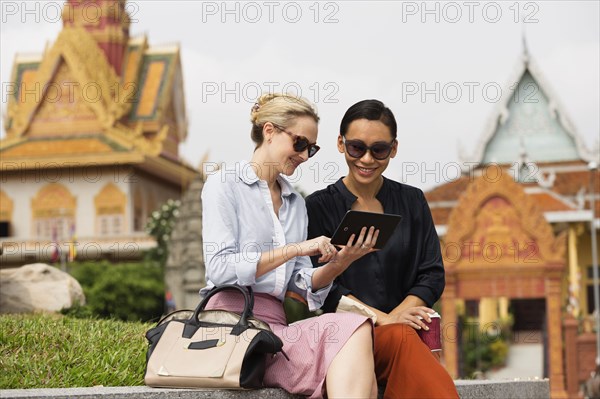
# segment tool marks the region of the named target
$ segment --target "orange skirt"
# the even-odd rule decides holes
[[[400,323],[375,327],[374,332],[374,344],[375,366],[378,383],[386,385],[384,399],[443,398],[459,398],[454,382],[446,370],[423,342],[412,327]]]

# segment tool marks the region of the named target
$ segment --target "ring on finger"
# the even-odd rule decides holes
[[[365,249],[368,247],[366,245],[362,244],[361,245],[361,249]]]

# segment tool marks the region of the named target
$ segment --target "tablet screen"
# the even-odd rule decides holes
[[[347,212],[337,228],[331,239],[331,243],[335,245],[346,245],[351,235],[355,233],[355,239],[359,236],[362,228],[372,226],[380,230],[377,242],[374,248],[379,249],[384,247],[396,228],[401,219],[401,215],[375,213],[369,212],[351,210]]]

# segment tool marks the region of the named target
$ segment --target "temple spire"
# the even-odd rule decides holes
[[[521,37],[522,35],[523,58],[526,63],[529,61],[529,53],[526,36],[525,23],[523,23],[522,26]]]
[[[102,50],[105,54],[108,61],[118,75],[121,75],[125,50],[126,50],[129,39],[129,34],[130,18],[125,8],[126,0],[68,0],[65,4],[62,15],[63,23],[64,27],[82,27],[88,31],[94,38]]]

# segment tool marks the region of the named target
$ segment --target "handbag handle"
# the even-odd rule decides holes
[[[238,335],[249,328],[248,318],[253,316],[254,296],[251,287],[247,286],[242,286],[235,284],[225,284],[223,285],[214,287],[204,298],[196,308],[191,319],[195,324],[198,324],[198,318],[201,311],[203,311],[211,297],[220,292],[225,291],[232,290],[240,292],[244,298],[244,308],[239,321],[232,330],[231,335]]]
[[[206,297],[212,296],[211,292],[217,289],[217,288],[226,287],[234,288],[238,290],[241,288],[243,290],[247,291],[249,295],[250,304],[248,317],[253,317],[254,297],[254,295],[253,290],[251,286],[243,286],[233,283],[235,284],[224,284],[220,286],[214,286],[209,292]],[[204,310],[204,306],[203,308],[200,310]]]

